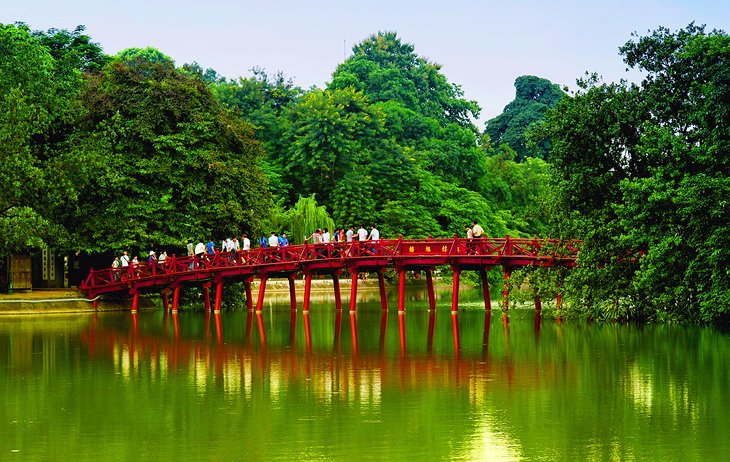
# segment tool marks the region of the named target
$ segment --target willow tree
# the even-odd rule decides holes
[[[288,222],[284,225],[284,229],[290,230],[289,241],[293,244],[303,244],[305,236],[309,236],[319,228],[321,229],[326,228],[331,231],[334,229],[334,222],[327,212],[326,208],[317,204],[314,193],[311,196],[305,197],[300,196],[293,208],[288,211],[286,215]]]

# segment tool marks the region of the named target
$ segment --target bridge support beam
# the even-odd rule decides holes
[[[260,284],[256,308],[256,312],[260,314],[262,311],[265,293],[266,284],[267,280],[267,275],[262,275],[260,280]]]
[[[222,297],[222,293],[224,284],[223,280],[221,280],[216,283],[216,292],[214,309],[214,313],[220,313]]]
[[[560,293],[557,294],[556,303],[556,311],[558,311],[558,313],[561,309],[562,301],[562,294]]]
[[[251,284],[253,280],[253,276],[249,277],[247,277],[244,281],[244,285],[246,301],[247,308],[249,311],[253,311],[253,302],[252,297]]]
[[[358,279],[359,274],[356,270],[352,272],[352,283],[351,288],[350,303],[349,307],[351,312],[355,312],[356,308],[357,289]]]
[[[166,314],[169,310],[169,288],[168,288],[161,290],[161,293],[160,293],[163,305],[163,309]]]
[[[304,298],[303,305],[303,313],[309,313],[310,307],[311,288],[312,274],[310,273],[306,273],[305,276]]]
[[[504,273],[503,297],[503,311],[508,311],[509,305],[509,281],[511,274],[510,268],[503,267]]]
[[[405,270],[399,268],[398,273],[399,277],[398,298],[398,313],[405,313]]]
[[[534,294],[535,308],[536,312],[540,312],[542,308],[541,307],[541,300],[539,295],[535,289]]]
[[[488,280],[487,271],[484,267],[480,271],[480,276],[482,288],[485,307],[485,310],[491,310],[491,302],[489,288],[489,284]]]
[[[211,307],[209,290],[211,286],[211,282],[205,282],[202,286],[203,291],[203,295],[205,306],[206,313],[211,311]]]
[[[458,312],[458,302],[460,281],[460,277],[461,269],[455,269],[453,275],[452,298],[452,314]]]
[[[333,287],[335,299],[336,310],[341,312],[342,308],[342,302],[340,288],[340,279],[339,281],[340,272],[338,271],[332,274],[333,283]]]
[[[297,303],[295,283],[296,277],[296,273],[290,273],[288,277],[289,284],[290,304],[292,312],[297,310]]]
[[[427,288],[428,293],[429,305],[430,310],[435,310],[436,308],[435,294],[434,290],[432,270],[431,268],[426,270]]]
[[[378,281],[380,294],[381,308],[386,311],[388,310],[388,305],[387,296],[384,277],[383,271],[382,269],[377,272],[378,277]]]
[[[132,295],[132,306],[131,310],[132,314],[136,314],[138,310],[139,296],[139,292],[135,290]]]

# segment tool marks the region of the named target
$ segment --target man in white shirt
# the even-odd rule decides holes
[[[366,241],[368,237],[368,233],[364,227],[364,226],[361,225],[357,232],[359,242],[360,241]]]
[[[324,228],[324,232],[322,234],[322,243],[330,243],[331,238],[328,228]]]
[[[270,237],[269,238],[269,247],[274,248],[278,248],[279,244],[279,242],[277,234],[274,232],[272,232]]]
[[[472,223],[473,225],[472,230],[473,234],[473,238],[479,238],[483,237],[484,231],[482,227],[478,224],[476,220],[475,219]]]
[[[245,233],[242,235],[243,245],[242,250],[246,251],[250,250],[251,246],[250,240]]]
[[[354,228],[351,226],[345,234],[346,240],[346,242],[352,242],[354,233]]]
[[[371,226],[371,231],[368,237],[369,240],[374,241],[378,241],[380,236],[379,231],[375,226]]]

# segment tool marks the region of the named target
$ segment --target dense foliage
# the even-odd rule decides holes
[[[78,196],[72,174],[62,155],[73,127],[81,112],[80,96],[82,79],[77,60],[64,59],[65,53],[56,60],[51,50],[24,25],[0,25],[0,129],[0,182],[2,189],[0,196],[0,253],[26,251],[48,244],[53,245],[64,239],[64,226],[57,216],[57,210],[64,202]]]
[[[516,154],[516,160],[520,161],[530,157],[537,157],[547,160],[550,149],[549,139],[545,139],[533,147],[528,140],[529,131],[542,123],[546,111],[556,105],[565,94],[557,85],[545,79],[533,76],[520,76],[515,80],[516,98],[504,108],[503,113],[490,120],[486,123],[485,132],[489,137],[491,143],[496,147],[503,145],[509,146]]]
[[[563,231],[586,238],[582,256],[582,269],[571,274],[569,287],[577,306],[599,316],[630,319],[711,321],[726,318],[730,309],[730,211],[728,207],[730,194],[730,110],[730,36],[717,30],[706,34],[704,28],[693,24],[675,33],[663,28],[628,43],[620,49],[627,65],[645,72],[642,84],[601,84],[595,79],[585,80],[583,90],[571,99],[565,99],[547,116],[547,133],[555,144],[551,156],[563,221],[572,227]]]
[[[480,132],[473,123],[481,109],[441,73],[440,66],[421,57],[393,32],[376,33],[353,47],[351,55],[335,69],[326,87],[303,90],[282,74],[253,69],[251,77],[229,80],[195,63],[178,66],[161,50],[130,48],[111,58],[79,28],[33,32],[24,24],[0,25],[0,182],[0,254],[34,251],[48,245],[58,252],[112,250],[182,246],[185,241],[287,232],[294,243],[318,227],[378,226],[384,238],[464,235],[464,227],[476,219],[490,236],[543,236],[585,239],[578,271],[530,271],[520,276],[543,295],[565,294],[567,313],[610,319],[713,321],[726,318],[730,304],[729,218],[730,76],[728,35],[693,25],[674,33],[662,28],[621,47],[626,65],[644,72],[642,84],[604,83],[589,75],[574,96],[566,96],[555,83],[531,75],[515,79],[516,98]]]

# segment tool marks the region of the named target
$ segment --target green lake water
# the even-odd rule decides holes
[[[376,292],[361,292],[356,313],[335,311],[333,300],[313,301],[310,314],[291,314],[287,298],[270,297],[261,315],[245,311],[208,315],[203,312],[140,312],[0,317],[0,460],[143,461],[350,460],[646,460],[709,461],[730,459],[730,335],[712,328],[665,326],[603,325],[536,317],[533,309],[512,309],[508,322],[497,309],[487,316],[476,291],[462,293],[459,313],[452,316],[449,292],[441,294],[435,315],[429,314],[425,291],[409,290],[405,316],[392,309],[384,317]]]

